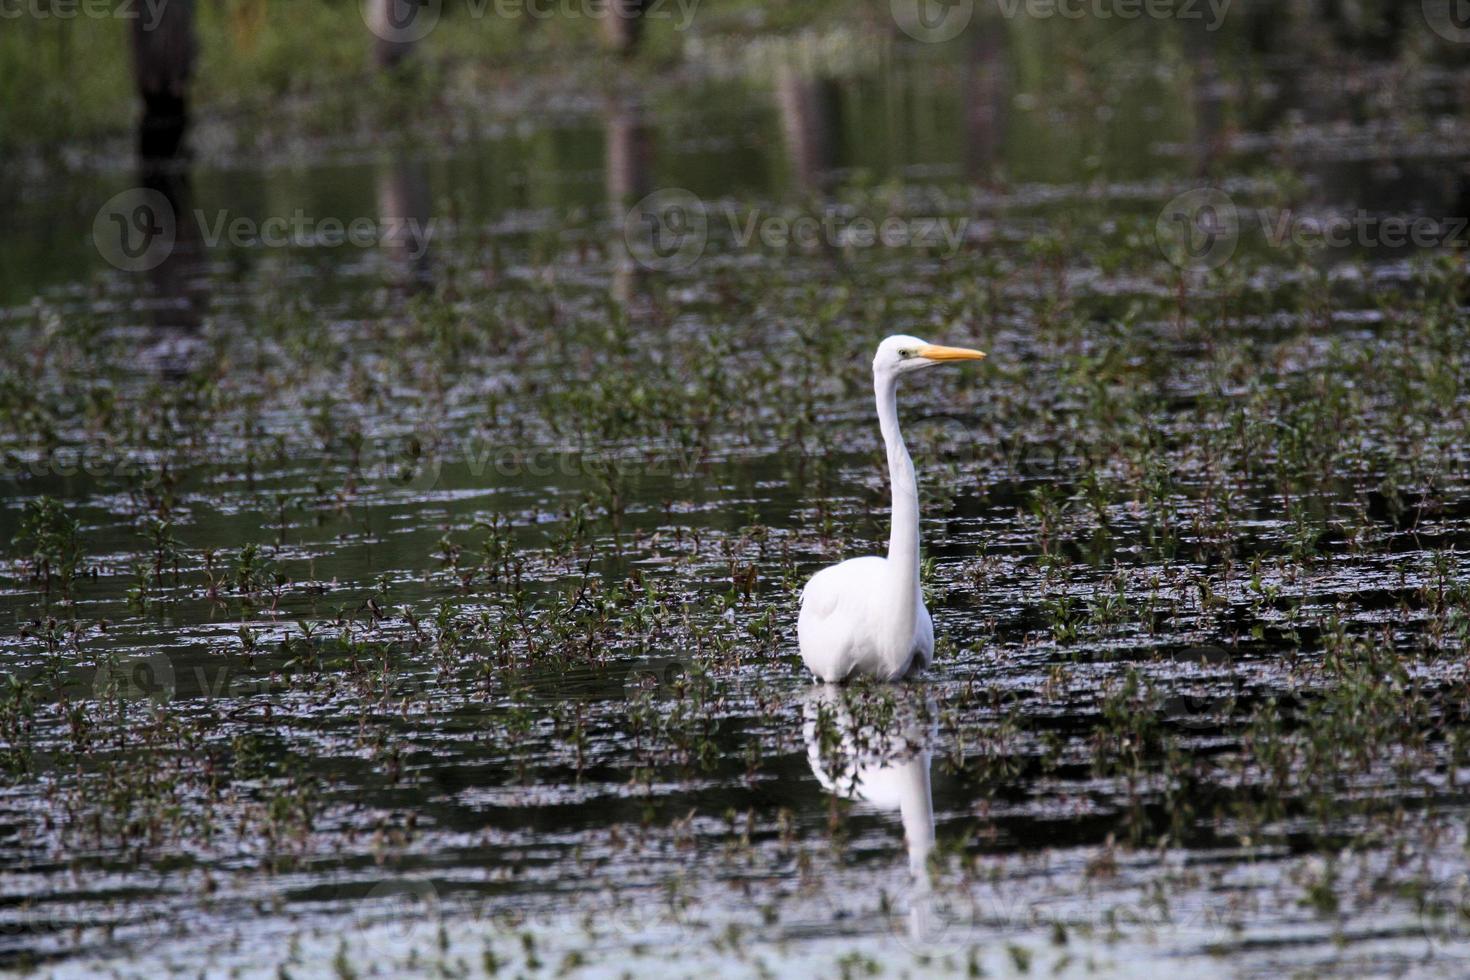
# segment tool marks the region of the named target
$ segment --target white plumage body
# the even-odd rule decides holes
[[[894,577],[884,557],[870,556],[851,559],[817,572],[803,588],[797,636],[805,665],[821,680],[832,684],[862,675],[885,681],[897,681],[914,670],[927,667],[932,659],[934,644],[932,618],[918,595],[912,630],[895,629]]]

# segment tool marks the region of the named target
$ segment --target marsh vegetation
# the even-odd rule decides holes
[[[1308,51],[1360,82],[1282,64],[1303,38],[1208,38],[1145,22],[1130,49],[1100,48],[1085,24],[1002,32],[995,45],[898,46],[815,29],[758,44],[710,41],[707,69],[588,96],[538,81],[554,112],[495,97],[403,121],[398,148],[370,152],[351,137],[271,144],[251,163],[229,142],[200,146],[193,195],[210,214],[354,216],[421,199],[438,230],[423,251],[213,246],[180,278],[120,274],[82,245],[1,241],[0,443],[7,489],[0,574],[0,965],[66,973],[223,969],[290,975],[740,973],[1082,975],[1155,961],[1205,974],[1451,974],[1470,962],[1466,865],[1470,603],[1470,333],[1463,245],[1322,247],[1270,234],[1270,217],[1317,224],[1356,210],[1450,220],[1465,207],[1465,71],[1342,41]],[[939,636],[934,665],[919,682],[813,699],[794,646],[796,591],[812,570],[886,540],[887,483],[867,368],[877,338],[900,331],[988,349],[981,369],[903,390],[901,408],[923,495],[925,597]],[[644,268],[629,253],[623,196],[662,187],[688,188],[711,215],[699,258],[679,269]],[[1159,251],[1160,209],[1202,184],[1223,188],[1244,220],[1227,262],[1180,268]],[[773,245],[740,234],[753,221],[831,216],[953,223],[959,243]],[[926,770],[935,838],[913,874],[898,812],[840,784],[856,769],[913,771]],[[80,199],[95,207],[131,177],[105,170],[43,181],[14,222]]]

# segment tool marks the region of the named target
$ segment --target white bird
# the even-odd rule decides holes
[[[862,675],[893,682],[930,663],[934,645],[932,620],[922,601],[919,573],[919,526],[918,497],[913,465],[900,433],[897,411],[897,387],[900,376],[948,361],[983,359],[986,355],[978,350],[933,345],[910,336],[896,335],[881,341],[873,363],[874,388],[881,432],[885,444],[892,492],[891,526],[888,556],[854,558],[817,572],[803,588],[797,631],[803,662],[819,680],[832,683]]]

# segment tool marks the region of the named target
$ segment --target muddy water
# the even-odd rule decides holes
[[[95,211],[136,178],[108,169],[42,181],[8,216],[4,244],[5,662],[0,718],[0,958],[47,972],[530,973],[1108,973],[1455,975],[1470,959],[1464,920],[1469,501],[1463,253],[1394,238],[1385,216],[1446,233],[1465,212],[1464,72],[1384,60],[1364,41],[1312,53],[1358,83],[1296,71],[1303,35],[1173,33],[1153,26],[1130,48],[1044,28],[942,51],[876,45],[778,70],[714,50],[708,75],[558,100],[555,112],[405,122],[398,151],[282,138],[249,157],[207,122],[187,198],[205,217],[151,273],[119,272],[92,241]],[[813,692],[794,649],[795,590],[816,567],[884,545],[886,490],[866,368],[875,340],[898,330],[990,350],[983,368],[926,375],[901,395],[924,500],[925,588],[941,639],[934,669],[913,685]],[[373,244],[325,246],[323,219],[401,219]],[[210,230],[300,214],[310,229],[282,246]]]

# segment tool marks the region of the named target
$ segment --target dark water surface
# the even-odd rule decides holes
[[[488,94],[360,139],[201,121],[194,167],[173,181],[178,247],[155,270],[125,273],[93,239],[99,207],[139,181],[131,167],[83,164],[11,188],[0,231],[0,445],[5,450],[0,715],[0,964],[55,973],[420,974],[943,974],[1456,975],[1470,968],[1466,861],[1470,499],[1465,231],[1470,73],[1429,57],[1380,55],[1378,40],[1312,24],[1272,30],[1241,17],[1216,34],[1172,26],[1002,22],[947,46],[897,45],[842,31],[706,51],[708,69],[612,79],[602,91]],[[875,343],[894,331],[989,349],[984,367],[925,374],[900,394],[924,499],[925,587],[941,639],[934,669],[900,688],[812,689],[795,650],[796,590],[822,564],[883,548],[888,497],[867,369]],[[393,219],[387,241],[365,247],[208,240],[208,229],[298,216],[307,224]],[[1399,244],[1389,218],[1427,237]],[[780,244],[804,218],[813,241]],[[894,238],[866,245],[863,219]]]

